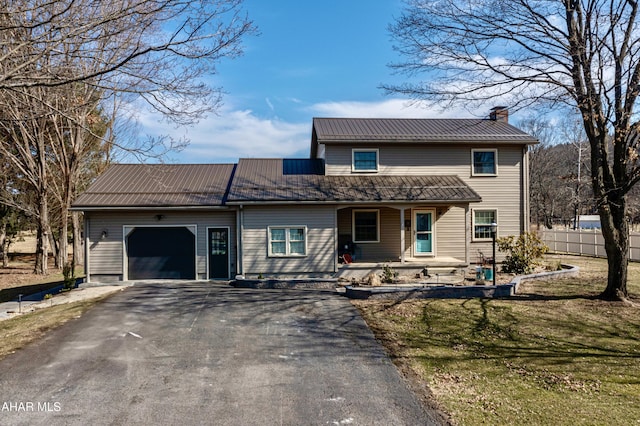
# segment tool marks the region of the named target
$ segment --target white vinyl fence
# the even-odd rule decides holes
[[[542,240],[549,247],[551,252],[556,253],[563,253],[590,256],[599,257],[606,257],[604,245],[604,240],[599,229],[593,230],[545,230],[541,231]],[[640,233],[630,233],[630,260],[635,261],[640,261]]]

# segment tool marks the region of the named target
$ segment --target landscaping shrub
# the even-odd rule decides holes
[[[74,288],[76,280],[75,275],[74,267],[73,263],[69,262],[63,266],[63,284],[64,290],[70,290]]]
[[[531,273],[540,262],[544,254],[548,252],[549,248],[545,245],[536,233],[526,232],[517,237],[513,236],[498,238],[497,244],[500,251],[508,253],[502,263],[502,270],[507,273],[524,274]]]

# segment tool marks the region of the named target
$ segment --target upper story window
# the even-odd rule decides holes
[[[486,149],[482,150],[478,149],[472,149],[472,176],[497,176],[497,149]]]
[[[352,149],[352,172],[378,172],[378,161],[379,153],[378,149]]]

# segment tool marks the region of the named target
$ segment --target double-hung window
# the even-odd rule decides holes
[[[352,172],[366,172],[373,173],[378,171],[378,159],[379,153],[378,149],[352,149]]]
[[[302,226],[292,226],[288,227],[268,227],[269,249],[269,256],[279,257],[280,256],[306,256],[306,227]]]
[[[481,150],[479,149],[472,149],[472,176],[497,176],[497,149],[491,149]]]
[[[379,242],[379,210],[354,210],[352,219],[353,227],[353,234],[354,242],[358,243]]]
[[[491,224],[497,222],[497,214],[496,210],[473,210],[473,240],[491,240],[492,238]]]

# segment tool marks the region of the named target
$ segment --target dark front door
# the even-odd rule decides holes
[[[141,227],[133,230],[127,237],[128,279],[132,280],[141,279],[195,279],[195,236],[187,227]]]
[[[228,228],[208,228],[209,256],[209,279],[229,279],[229,232]]]

